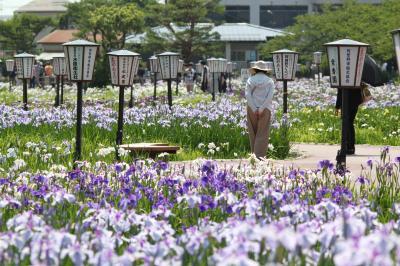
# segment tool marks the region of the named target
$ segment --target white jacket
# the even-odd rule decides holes
[[[254,112],[258,109],[261,113],[266,108],[272,112],[273,111],[272,100],[275,87],[273,80],[266,75],[262,73],[256,73],[256,74],[248,78],[246,86],[245,95],[249,106]]]

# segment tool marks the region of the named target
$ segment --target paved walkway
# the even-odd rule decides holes
[[[320,160],[329,160],[335,164],[336,164],[336,155],[340,145],[318,144],[313,144],[293,143],[293,150],[301,155],[297,158],[282,160],[270,160],[275,165],[292,166],[296,168],[307,169],[316,169]],[[366,165],[367,160],[371,159],[374,161],[379,161],[380,159],[381,150],[384,146],[360,145],[356,145],[356,154],[347,156],[347,166],[354,176],[361,174],[361,165],[367,166]],[[221,165],[234,166],[239,164],[248,163],[248,159],[243,159],[241,160],[217,160]],[[389,146],[389,154],[392,159],[400,155],[400,146]],[[179,165],[183,163],[190,168],[192,161],[186,162],[178,162],[172,163]]]

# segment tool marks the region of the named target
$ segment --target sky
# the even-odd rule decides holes
[[[23,5],[31,1],[32,0],[0,0],[0,14],[2,17],[5,16],[12,16],[14,10]]]

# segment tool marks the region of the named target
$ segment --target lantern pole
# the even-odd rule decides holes
[[[58,75],[56,75],[56,94],[55,103],[55,107],[58,107],[60,104],[60,76]]]
[[[285,115],[288,111],[288,106],[287,104],[288,98],[287,81],[288,80],[284,80],[283,83],[283,112]]]
[[[64,76],[62,75],[60,76],[61,82],[61,90],[60,103],[63,104],[64,102],[64,95],[63,91],[64,83]]]
[[[83,96],[82,98],[83,89],[83,85],[82,81],[78,81],[77,84],[77,116],[76,135],[76,147],[74,159],[75,161],[80,160],[81,156],[81,152],[82,134],[82,102]]]
[[[28,109],[28,103],[27,86],[27,79],[25,78],[23,78],[23,108],[26,112]]]
[[[119,100],[118,119],[118,128],[116,142],[117,146],[121,145],[122,144],[123,132],[123,114],[124,96],[124,86],[120,86],[119,89]]]
[[[167,80],[168,90],[168,101],[169,107],[171,110],[172,106],[172,80],[170,79]]]
[[[342,94],[342,103],[341,118],[342,122],[341,135],[341,147],[337,154],[336,160],[337,162],[337,169],[343,171],[346,169],[346,153],[348,146],[347,140],[350,126],[349,121],[350,123],[349,110],[350,106],[349,97],[349,89],[345,88],[337,88],[341,90]]]
[[[317,64],[317,69],[318,81],[318,85],[320,85],[320,64]]]
[[[154,73],[154,90],[153,97],[153,101],[156,101],[156,97],[157,85],[157,74],[156,72],[152,72]]]

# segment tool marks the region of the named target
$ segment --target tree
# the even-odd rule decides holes
[[[7,50],[14,50],[18,52],[22,52],[22,51],[34,53],[35,47],[34,39],[39,32],[46,26],[54,26],[55,22],[52,18],[23,14],[19,14],[14,16],[10,19],[5,21],[0,21],[0,41],[3,45],[2,49]]]
[[[218,49],[218,45],[215,41],[219,38],[216,33],[211,33],[212,26],[209,16],[215,13],[219,14],[223,12],[223,7],[219,4],[219,0],[170,0],[165,4],[157,4],[150,6],[149,19],[164,27],[168,30],[168,36],[160,36],[156,34],[150,29],[147,33],[144,47],[154,47],[153,51],[160,52],[166,49],[178,50],[186,61],[191,61],[194,57],[212,53],[214,49]]]
[[[394,0],[386,0],[380,5],[364,4],[360,4],[353,0],[347,0],[342,7],[336,8],[330,5],[325,5],[321,14],[308,14],[300,16],[296,18],[296,24],[286,29],[291,33],[284,36],[278,37],[264,44],[261,49],[261,55],[266,58],[270,58],[270,52],[284,48],[288,48],[296,50],[301,53],[301,59],[304,61],[311,61],[313,52],[323,50],[323,44],[329,42],[339,39],[348,38],[367,43],[371,45],[368,51],[375,59],[382,62],[392,58],[394,55],[390,31],[399,27],[398,22],[398,15],[400,12],[400,1]]]
[[[81,2],[68,5],[68,10],[67,15],[71,14],[71,21],[80,31],[79,36],[92,38],[94,42],[99,43],[102,49],[98,61],[95,73],[95,78],[94,85],[102,86],[109,82],[109,73],[108,58],[105,54],[112,50],[123,49],[125,46],[125,40],[127,35],[143,31],[144,25],[144,12],[134,3],[126,3],[129,1],[115,0],[82,0]],[[142,4],[147,1],[138,1]]]

